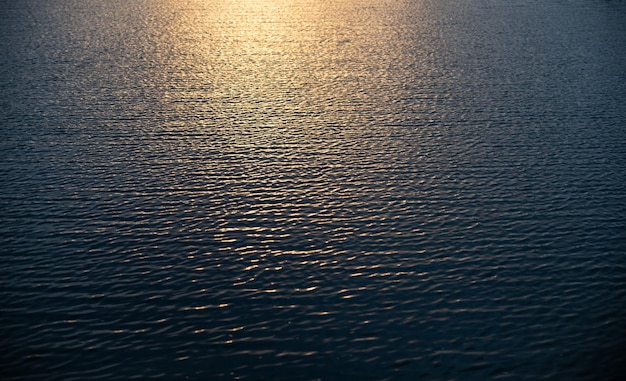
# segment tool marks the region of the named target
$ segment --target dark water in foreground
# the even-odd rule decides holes
[[[255,0],[5,1],[0,1],[0,367],[3,379],[87,380],[145,378],[181,379],[372,380],[617,380],[626,349],[626,4],[622,1],[465,1]]]

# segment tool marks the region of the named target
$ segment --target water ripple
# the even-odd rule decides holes
[[[623,368],[624,340],[625,159],[623,62],[626,12],[622,4],[595,2],[501,4],[421,1],[372,4],[356,1],[173,2],[134,0],[127,3],[82,1],[43,3],[31,0],[6,5],[0,25],[0,94],[0,345],[0,369],[5,379],[307,379],[618,380]]]

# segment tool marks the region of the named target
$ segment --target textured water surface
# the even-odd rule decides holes
[[[435,380],[617,380],[626,358],[626,186],[626,4],[621,1],[537,1],[185,0],[78,1],[2,0],[0,4],[0,369],[3,379],[90,380],[112,379]]]

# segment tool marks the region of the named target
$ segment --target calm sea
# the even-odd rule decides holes
[[[619,380],[626,359],[626,3],[620,0],[48,0],[0,0],[0,377],[4,380],[122,380],[126,379],[283,380]]]

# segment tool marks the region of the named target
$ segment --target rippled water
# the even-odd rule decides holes
[[[583,0],[544,1],[186,0],[78,1],[0,0],[0,369],[3,379],[83,380],[145,378],[184,379],[365,380],[599,380],[618,379],[626,357],[626,2]]]

